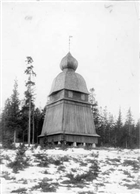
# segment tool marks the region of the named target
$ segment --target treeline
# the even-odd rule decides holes
[[[99,110],[98,105],[98,104],[94,96],[94,90],[93,87],[90,91],[90,101],[92,105],[91,108],[92,108],[93,116],[95,124],[96,131],[98,135],[100,135],[98,146],[110,146],[124,148],[139,148],[140,142],[140,120],[137,121],[137,123],[135,123],[132,115],[131,108],[129,108],[124,122],[123,120],[125,119],[122,119],[121,108],[118,113],[118,118],[115,120],[112,114],[107,111],[107,107],[103,108],[105,109],[100,108]]]
[[[108,112],[106,106],[104,109],[98,108],[98,105],[94,97],[92,89],[90,95],[90,101],[92,105],[91,107],[93,114],[93,118],[95,123],[96,131],[100,136],[98,146],[109,146],[125,148],[139,148],[139,141],[140,119],[135,125],[132,115],[130,107],[129,109],[124,123],[122,120],[121,110],[119,110],[118,118],[115,121],[111,113]],[[2,113],[0,123],[0,137],[2,142],[5,147],[11,145],[16,142],[20,142],[27,143],[28,141],[29,119],[29,102],[30,96],[27,87],[27,91],[25,91],[25,97],[23,101],[19,100],[18,85],[16,80],[15,82],[13,92],[10,98],[7,99]],[[42,128],[46,109],[40,109],[35,106],[32,96],[31,105],[31,121],[30,126],[31,124],[30,139],[31,143],[38,143],[38,137],[41,133]]]
[[[15,80],[13,92],[11,96],[6,100],[4,108],[0,116],[0,140],[2,143],[4,147],[8,147],[14,143],[19,142],[27,143],[28,141],[28,144],[33,143],[33,144],[38,142],[38,135],[40,135],[43,123],[45,111],[45,108],[42,110],[36,107],[34,102],[35,98],[34,89],[35,83],[32,78],[36,76],[36,74],[34,71],[33,60],[30,56],[26,58],[27,67],[24,72],[27,76],[27,80],[25,86],[26,86],[26,90],[24,93],[24,98],[23,100],[19,100],[18,86],[17,80]]]
[[[29,108],[28,104],[25,99],[24,102],[19,101],[18,97],[17,88],[17,82],[15,82],[15,84],[12,96],[6,100],[4,109],[1,115],[0,126],[0,140],[2,143],[4,147],[8,147],[14,143],[18,142],[27,143],[28,141],[29,118]],[[31,124],[30,139],[31,143],[38,143],[38,137],[41,133],[43,122],[44,121],[45,109],[41,110],[39,108],[35,108],[35,106],[32,106],[31,120]]]
[[[34,69],[33,64],[32,66],[33,60],[30,56],[26,58],[27,66],[25,73],[28,78],[26,84],[27,89],[24,93],[24,99],[22,100],[19,99],[18,86],[17,80],[15,80],[13,91],[12,95],[6,100],[4,108],[0,116],[0,140],[4,147],[8,147],[12,145],[17,142],[28,143],[28,145],[36,143],[38,143],[38,137],[41,133],[45,115],[46,107],[43,109],[36,107],[34,102],[35,98],[34,91],[35,82],[32,81],[32,78],[36,75],[33,69]],[[109,146],[127,148],[139,148],[140,134],[139,132],[140,128],[140,119],[135,125],[133,118],[130,107],[129,109],[124,122],[122,120],[121,110],[119,110],[118,117],[115,121],[113,115],[107,111],[107,108],[101,109],[98,108],[98,104],[95,98],[94,91],[93,87],[90,91],[89,100],[91,104],[91,110],[93,113],[93,117],[96,129],[97,134],[100,135],[98,146]]]
[[[139,136],[140,128],[140,119],[135,125],[133,118],[132,119],[131,109],[128,110],[126,117],[125,122],[122,122],[121,110],[120,109],[119,114],[117,119],[115,122],[113,116],[104,109],[103,113],[102,114],[100,113],[96,119],[95,123],[96,125],[96,130],[97,132],[100,136],[99,141],[99,145],[105,146],[109,146],[127,148],[139,148],[140,140]]]

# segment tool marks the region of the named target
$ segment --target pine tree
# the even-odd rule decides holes
[[[28,81],[26,82],[27,90],[25,93],[26,99],[26,105],[28,104],[29,109],[28,114],[29,114],[28,127],[28,146],[30,146],[31,136],[31,121],[32,119],[33,128],[33,138],[32,143],[34,143],[34,105],[33,100],[34,102],[33,93],[33,87],[35,84],[36,83],[32,81],[32,79],[35,75],[36,77],[36,74],[33,69],[34,69],[34,66],[32,65],[33,61],[32,57],[28,56],[26,60],[27,63],[27,67],[25,71],[25,74],[28,75]],[[31,117],[32,115],[32,118]]]
[[[22,132],[22,136],[21,134],[22,141],[23,143],[27,142],[28,131],[28,127],[29,113],[29,104],[27,104],[27,99],[25,99],[25,101],[24,99],[22,103],[21,114],[21,120]]]

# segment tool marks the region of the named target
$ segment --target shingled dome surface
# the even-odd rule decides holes
[[[54,80],[52,86],[51,90],[49,95],[53,94],[55,92],[65,89],[69,90],[76,91],[84,93],[89,94],[88,90],[87,89],[86,83],[84,79],[80,74],[76,73],[75,72],[76,68],[77,70],[78,63],[76,59],[69,53],[61,60],[60,67],[62,71]]]

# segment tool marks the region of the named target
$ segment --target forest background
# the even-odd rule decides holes
[[[9,147],[16,143],[16,142],[37,144],[38,142],[38,137],[41,133],[47,105],[42,109],[36,106],[34,102],[35,98],[35,94],[34,90],[35,86],[35,82],[32,81],[32,77],[37,75],[34,71],[33,61],[32,57],[27,57],[26,61],[27,65],[24,73],[27,75],[26,88],[27,88],[24,94],[24,99],[20,100],[18,90],[18,82],[16,79],[14,85],[13,92],[9,98],[5,101],[5,105],[3,110],[1,114],[0,125],[0,139],[4,147]],[[116,120],[114,118],[112,114],[108,112],[107,107],[102,108],[98,106],[98,102],[95,96],[95,92],[94,88],[90,88],[89,101],[91,104],[91,110],[93,114],[93,118],[95,125],[97,134],[100,135],[99,141],[97,146],[109,146],[125,148],[139,148],[139,142],[140,119],[136,123],[133,117],[130,106],[129,108],[124,122],[122,121],[121,108],[118,112],[118,116]]]

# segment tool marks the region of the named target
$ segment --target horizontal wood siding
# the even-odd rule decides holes
[[[68,98],[75,100],[84,101],[84,102],[88,102],[88,94],[84,94],[79,92],[73,91],[71,91],[73,95],[71,98],[68,96],[68,94],[69,90],[65,90],[65,97]],[[81,99],[83,98],[80,96],[84,95],[85,97],[85,99]]]
[[[50,98],[49,103],[50,104],[59,100],[60,99],[64,98],[64,90],[60,91],[59,91],[52,94],[49,98]]]

